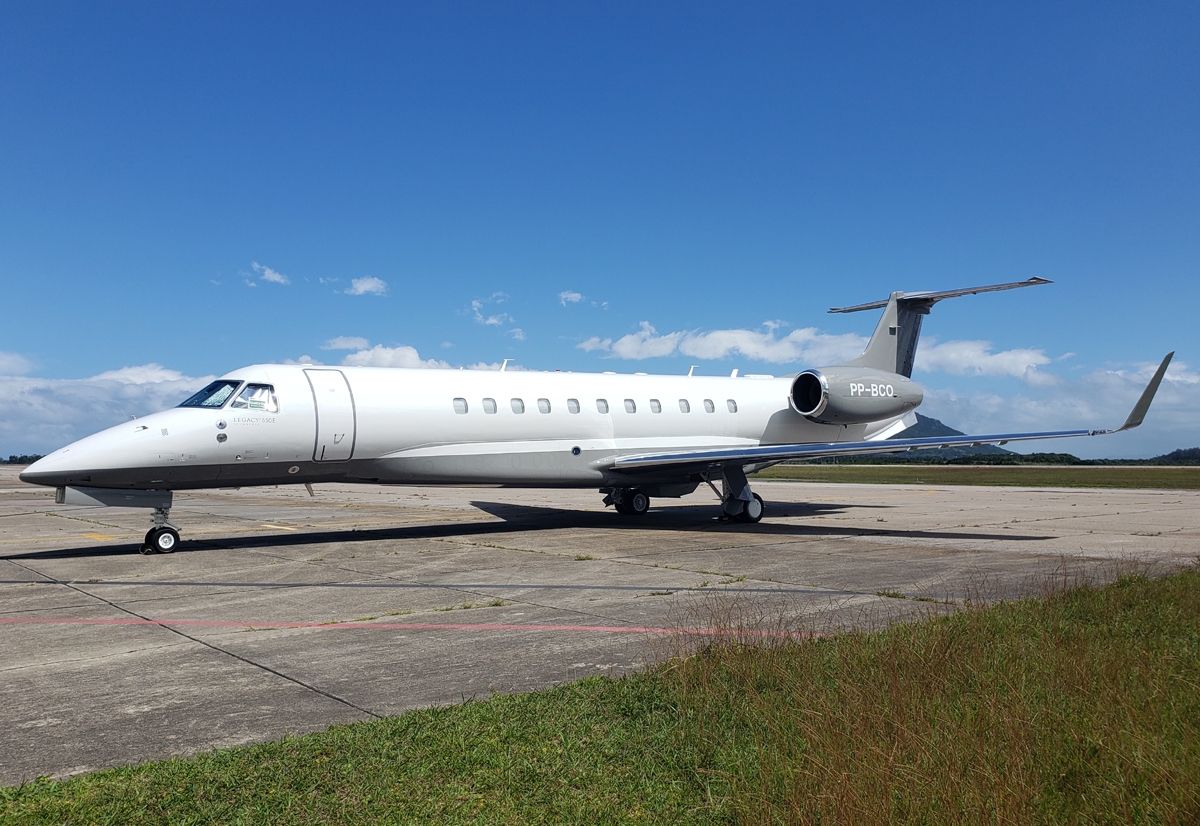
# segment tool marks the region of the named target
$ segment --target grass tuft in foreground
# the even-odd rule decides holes
[[[747,823],[1200,823],[1200,574],[1192,572],[1158,580],[1129,576],[1101,590],[1080,589],[963,612],[873,634],[844,634],[803,644],[710,647],[664,675],[694,743],[699,766],[725,780],[733,809]]]
[[[258,746],[217,751],[196,757],[99,772],[59,782],[43,780],[0,791],[0,823],[220,824],[485,823],[707,822],[694,813],[703,801],[702,788],[687,779],[692,776],[678,761],[674,727],[679,715],[655,677],[643,675],[618,680],[596,677],[539,693],[493,697],[456,706],[417,711],[379,721],[333,727],[324,732]]]
[[[869,634],[843,634],[813,641],[716,644],[642,674],[619,679],[593,678],[551,690],[419,712],[269,744],[0,790],[0,821],[7,823],[873,823],[1200,823],[1200,572],[1163,578],[1127,577],[1106,588],[1050,592],[1045,599],[1013,601]]]

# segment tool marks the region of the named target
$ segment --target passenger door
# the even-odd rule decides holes
[[[316,408],[317,431],[313,460],[317,462],[345,461],[352,457],[356,433],[356,418],[353,398],[347,379],[340,370],[328,369],[304,369],[312,390]]]

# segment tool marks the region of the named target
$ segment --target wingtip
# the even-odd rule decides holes
[[[1163,378],[1176,351],[1172,351],[1165,356],[1125,422],[1116,432],[1120,432],[1138,427],[1143,421],[1155,396]]]

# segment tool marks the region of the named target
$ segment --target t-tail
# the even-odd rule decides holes
[[[1052,283],[1049,279],[1035,277],[1025,281],[939,292],[893,292],[888,300],[841,308],[830,308],[830,313],[845,313],[886,308],[864,352],[859,357],[837,366],[842,367],[862,367],[894,373],[911,378],[923,316],[928,315],[934,304],[943,299]]]
[[[863,424],[876,427],[873,438],[886,438],[916,421],[911,415],[923,400],[923,391],[910,380],[923,318],[938,301],[952,297],[1052,283],[1046,279],[1036,277],[1025,281],[939,292],[894,292],[887,300],[829,310],[842,313],[884,308],[884,312],[864,352],[853,360],[828,367],[806,370],[797,375],[790,392],[790,403],[794,410],[815,423],[844,425]]]

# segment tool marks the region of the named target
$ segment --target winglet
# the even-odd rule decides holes
[[[1112,432],[1119,432],[1135,428],[1142,423],[1167,369],[1169,364],[1173,357],[1174,350],[1166,355],[1125,422],[1122,427]]]

